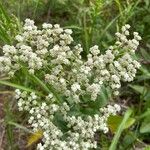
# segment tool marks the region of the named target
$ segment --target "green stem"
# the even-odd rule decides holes
[[[117,130],[112,142],[109,148],[109,150],[116,150],[117,148],[117,142],[118,142],[122,132],[126,123],[128,119],[132,113],[132,110],[130,109],[128,109],[124,116],[123,120],[122,121]]]
[[[59,104],[61,101],[62,101],[60,97],[55,91],[52,87],[47,87],[46,84],[43,83],[39,78],[34,75],[32,75],[30,76],[34,78],[36,83],[38,83],[38,85],[40,85],[49,95],[49,93],[53,93],[53,94],[58,101]]]

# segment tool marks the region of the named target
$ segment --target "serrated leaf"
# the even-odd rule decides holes
[[[27,141],[27,147],[31,146],[33,144],[41,139],[43,135],[43,131],[42,130],[38,130],[38,131],[30,135],[28,139],[27,138],[28,143]]]
[[[112,133],[116,132],[117,129],[121,122],[122,122],[123,118],[122,116],[116,115],[114,116],[110,116],[108,119],[108,126]],[[135,120],[135,119],[130,117],[129,119],[128,117],[127,123],[126,121],[125,125],[123,129],[127,129],[128,128],[132,125],[134,124]]]

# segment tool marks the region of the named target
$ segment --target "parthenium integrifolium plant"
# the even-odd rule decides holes
[[[114,115],[121,110],[119,104],[109,105],[105,107],[94,110],[95,114],[87,114],[79,108],[86,109],[87,102],[99,101],[98,97],[101,93],[102,86],[109,87],[114,95],[118,95],[121,82],[129,82],[133,80],[140,65],[133,57],[141,39],[137,32],[133,32],[133,39],[128,39],[130,25],[123,26],[120,33],[116,33],[117,40],[113,46],[111,46],[102,54],[97,45],[90,48],[89,53],[86,58],[82,58],[83,47],[79,44],[75,45],[71,35],[73,30],[61,28],[58,24],[53,25],[46,23],[42,24],[42,29],[38,29],[34,24],[34,21],[26,18],[22,33],[16,36],[16,46],[4,45],[3,50],[4,56],[0,56],[0,71],[11,77],[16,76],[23,68],[31,75],[35,76],[48,88],[49,92],[46,94],[39,95],[33,92],[29,92],[16,89],[15,92],[19,110],[28,112],[29,116],[28,122],[35,132],[41,130],[43,131],[43,136],[42,143],[37,144],[37,149],[40,150],[88,150],[92,148],[97,148],[97,141],[94,140],[95,134],[100,130],[107,134],[108,131],[107,120],[110,115]],[[35,90],[39,88],[37,86]]]

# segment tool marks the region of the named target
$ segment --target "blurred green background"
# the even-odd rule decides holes
[[[132,83],[128,84],[123,84],[121,91],[121,95],[117,98],[117,102],[121,104],[124,108],[128,107],[132,108],[133,112],[133,116],[136,120],[132,128],[128,129],[123,132],[121,137],[118,143],[118,150],[130,150],[134,149],[145,150],[149,150],[150,140],[150,1],[148,0],[0,0],[0,48],[5,44],[14,44],[14,37],[22,30],[21,27],[25,18],[30,18],[35,21],[36,25],[40,26],[44,22],[48,22],[53,24],[57,23],[66,28],[70,28],[74,31],[73,36],[76,43],[82,43],[84,50],[84,54],[87,54],[90,47],[96,44],[99,46],[101,51],[104,52],[109,45],[113,44],[115,38],[114,36],[115,32],[119,30],[121,26],[127,23],[131,25],[132,29],[131,30],[139,32],[142,38],[138,51],[136,52],[137,56],[137,59],[141,62],[142,66],[137,75],[136,79]],[[100,135],[100,141],[102,150],[107,150],[111,142],[112,136]],[[10,140],[16,141],[12,137],[7,139],[9,141],[5,143],[7,146],[6,150],[12,149],[8,143],[14,143]],[[8,117],[10,112],[6,109],[6,117]],[[18,146],[14,149],[19,149]]]

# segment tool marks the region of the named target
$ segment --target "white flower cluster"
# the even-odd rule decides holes
[[[134,79],[136,72],[140,65],[133,57],[134,53],[138,46],[141,39],[137,32],[134,32],[134,38],[128,41],[127,37],[129,34],[129,30],[130,26],[126,25],[122,27],[122,33],[116,32],[117,40],[114,46],[110,46],[108,50],[106,50],[105,54],[101,54],[98,46],[94,46],[89,50],[90,52],[87,56],[86,60],[82,59],[81,54],[83,50],[80,44],[72,46],[73,39],[71,36],[73,30],[67,29],[63,29],[57,23],[53,26],[50,24],[44,23],[41,30],[38,30],[33,21],[29,19],[25,19],[24,32],[21,34],[16,36],[17,43],[15,47],[14,46],[6,45],[3,48],[4,56],[0,57],[0,72],[8,73],[11,77],[18,70],[22,67],[28,68],[30,74],[34,74],[36,70],[45,70],[45,80],[51,85],[59,92],[67,97],[71,97],[76,103],[80,102],[80,96],[89,95],[91,96],[91,100],[96,100],[98,95],[100,94],[101,88],[103,84],[110,87],[115,95],[119,94],[118,90],[121,85],[121,81],[126,81],[130,82]]]
[[[114,95],[120,94],[118,90],[121,86],[121,82],[129,82],[134,79],[136,72],[140,65],[134,58],[134,53],[138,46],[141,39],[137,32],[133,32],[133,39],[128,39],[130,25],[123,26],[120,33],[116,33],[117,39],[114,45],[109,47],[103,55],[97,45],[91,47],[86,57],[82,58],[83,47],[79,44],[75,45],[71,35],[73,30],[61,28],[58,24],[53,25],[46,23],[42,24],[42,29],[38,29],[34,24],[34,21],[26,18],[22,34],[16,36],[17,42],[15,46],[5,45],[3,49],[4,56],[0,56],[0,72],[7,74],[10,76],[15,76],[19,70],[24,69],[32,75],[35,74],[40,80],[44,80],[46,86],[52,92],[45,96],[40,96],[35,94],[34,92],[30,93],[16,89],[16,99],[18,99],[18,106],[20,111],[28,111],[30,115],[29,122],[34,131],[41,130],[43,131],[43,140],[44,144],[40,143],[37,147],[38,150],[80,150],[78,149],[86,150],[97,147],[97,143],[94,140],[95,133],[100,130],[105,133],[108,131],[107,122],[107,118],[111,115],[115,115],[121,108],[117,105],[112,106],[108,105],[106,108],[102,108],[93,115],[81,114],[79,107],[83,109],[81,104],[85,104],[91,101],[98,101],[98,97],[101,93],[102,86],[111,88]],[[57,99],[59,95],[61,97],[61,101]],[[71,113],[75,110],[77,115]]]
[[[70,109],[71,109],[65,101],[61,106],[57,104],[55,104],[54,96],[51,94],[47,96],[46,95],[45,102],[41,102],[39,101],[39,97],[34,94],[36,93],[32,93],[22,92],[18,89],[14,92],[16,92],[16,99],[18,99],[18,103],[19,109],[20,111],[24,110],[28,111],[30,115],[28,121],[31,125],[34,131],[37,131],[42,130],[43,132],[43,137],[42,142],[43,140],[44,144],[40,143],[38,144],[37,149],[40,150],[79,150],[79,149],[88,150],[92,148],[97,148],[97,143],[94,139],[94,137],[97,131],[102,131],[105,133],[109,132],[108,131],[107,122],[108,117],[111,115],[116,115],[116,113],[120,111],[120,106],[116,104],[113,106],[109,105],[106,107],[100,109],[98,113],[92,116],[87,115],[83,117],[79,116],[73,116],[75,115],[70,116]],[[56,121],[55,123],[55,118],[57,114],[61,114],[62,118],[66,125],[67,129],[67,131],[63,132],[59,126],[58,127]],[[48,104],[47,101],[52,103]]]

